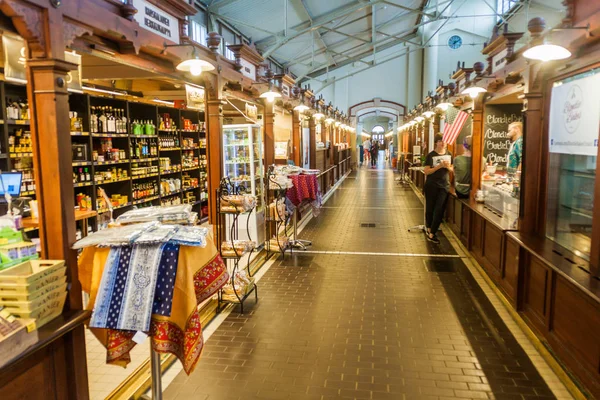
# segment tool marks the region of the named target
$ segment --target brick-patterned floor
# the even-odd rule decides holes
[[[358,175],[351,175],[327,202],[319,217],[310,222],[302,234],[303,238],[314,240],[314,253],[296,253],[274,264],[259,282],[259,301],[256,305],[249,298],[246,315],[232,313],[207,342],[200,362],[190,377],[181,372],[166,390],[165,399],[204,399],[217,400],[240,399],[318,399],[341,398],[370,399],[553,399],[553,395],[459,258],[351,254],[357,252],[409,253],[456,255],[444,236],[440,245],[432,245],[419,233],[408,233],[407,228],[422,221],[422,207],[414,193],[396,186],[393,173],[361,170]],[[375,227],[360,227],[360,223],[375,223]]]

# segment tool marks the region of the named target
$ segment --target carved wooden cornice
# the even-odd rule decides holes
[[[241,58],[253,64],[257,67],[264,62],[264,59],[256,49],[254,46],[250,46],[245,44],[237,44],[233,45],[227,45],[228,49],[232,51],[236,58]]]
[[[517,41],[525,34],[521,32],[510,33],[506,31],[493,40],[482,50],[482,54],[487,55],[487,60],[488,64],[486,70],[487,74],[491,74],[498,70],[498,65],[499,66],[509,63],[514,59],[514,48]]]

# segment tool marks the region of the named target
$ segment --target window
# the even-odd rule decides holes
[[[235,60],[235,55],[227,46],[235,44],[236,40],[236,34],[231,30],[225,26],[221,24],[221,35],[223,39],[222,43],[223,47],[223,51],[222,53],[227,59],[231,60]]]
[[[546,236],[550,239],[581,257],[589,260],[592,234],[593,210],[598,148],[600,112],[598,105],[600,96],[595,90],[600,84],[600,71],[596,70],[574,76],[555,83],[551,95],[549,130],[549,175],[548,187]]]
[[[374,137],[377,137],[377,135],[382,134],[386,131],[385,130],[383,127],[384,126],[377,125],[373,127],[371,132],[374,134],[375,134]]]
[[[521,0],[497,0],[497,20],[499,21],[503,19],[504,15],[511,11],[515,5],[516,5],[521,2],[519,1]]]
[[[195,21],[191,21],[189,26],[190,32],[189,32],[191,40],[206,47],[207,33],[207,28]]]

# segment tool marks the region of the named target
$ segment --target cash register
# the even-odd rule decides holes
[[[2,214],[6,214],[10,206],[15,213],[24,217],[30,216],[30,209],[29,204],[30,198],[23,198],[19,197],[21,192],[22,178],[22,172],[2,172],[0,175],[0,206]]]

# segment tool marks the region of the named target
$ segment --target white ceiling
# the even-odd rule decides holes
[[[233,25],[244,34],[251,38],[263,55],[271,56],[300,78],[310,74],[314,76],[321,74],[329,68],[333,69],[362,59],[377,52],[411,39],[415,36],[417,24],[422,20],[425,0],[227,0],[207,0],[209,12]],[[453,0],[440,0],[439,4],[450,4]]]

